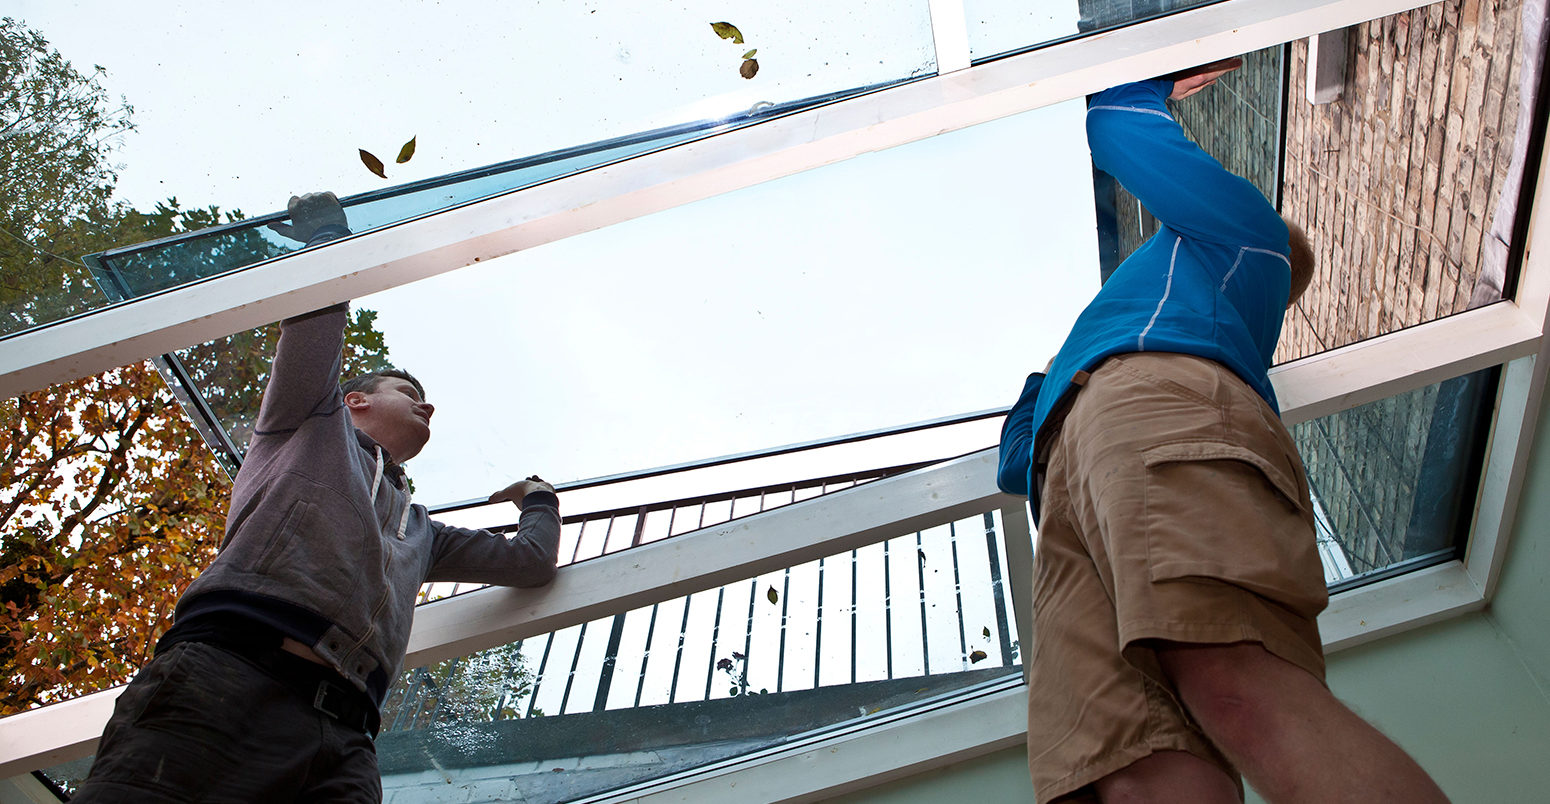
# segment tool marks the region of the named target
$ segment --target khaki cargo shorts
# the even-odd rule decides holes
[[[1323,679],[1324,665],[1315,616],[1328,604],[1304,470],[1289,435],[1272,409],[1230,370],[1213,361],[1180,354],[1138,353],[1107,358],[1089,377],[1048,448],[1034,570],[1034,639],[1029,696],[1029,762],[1038,802],[1092,796],[1091,783],[1156,751],[1183,750],[1218,764],[1236,778],[1238,773],[1197,730],[1168,689],[1151,640],[1212,644],[1251,642]]]

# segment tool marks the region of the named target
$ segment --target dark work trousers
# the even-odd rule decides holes
[[[372,738],[314,709],[295,692],[246,659],[221,648],[201,643],[181,643],[156,656],[125,689],[103,734],[91,772],[72,802],[380,802],[383,794]]]

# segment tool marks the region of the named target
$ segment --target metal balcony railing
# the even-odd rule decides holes
[[[389,695],[383,729],[404,731],[468,720],[488,721],[704,701],[746,694],[786,692],[1016,665],[1018,652],[999,511],[987,512],[805,563],[407,672]],[[564,519],[561,548],[562,566],[630,549],[921,468],[923,462],[588,513]],[[425,590],[425,601],[459,594],[473,589],[446,584]]]

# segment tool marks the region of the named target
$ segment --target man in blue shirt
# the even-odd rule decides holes
[[[1327,604],[1304,468],[1279,415],[1267,372],[1286,310],[1311,277],[1311,253],[1252,184],[1231,173],[1184,136],[1164,100],[1188,97],[1242,64],[1236,58],[1162,79],[1118,86],[1092,97],[1086,122],[1093,162],[1133,193],[1159,221],[1160,231],[1118,267],[1077,321],[1046,373],[1031,376],[1004,426],[998,483],[1004,491],[1029,495],[1039,527],[1033,603],[1036,634],[1031,669],[1028,742],[1031,771],[1038,800],[1238,801],[1242,795],[1241,773],[1269,800],[1445,800],[1440,790],[1402,750],[1343,706],[1327,689],[1316,616]]]

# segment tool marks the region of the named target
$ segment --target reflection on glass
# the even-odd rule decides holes
[[[1495,15],[1484,5],[1480,14],[1498,20],[1492,37],[1473,37],[1436,4],[1348,28],[1350,65],[1336,101],[1314,104],[1296,81],[1287,105],[1282,213],[1309,232],[1318,266],[1313,284],[1289,316],[1276,361],[1292,360],[1491,303],[1513,287],[1508,251],[1520,187],[1509,166],[1522,161],[1528,145],[1515,135],[1523,95],[1516,69],[1524,39],[1516,7],[1499,4]],[[1289,44],[1288,75],[1307,75],[1309,49],[1306,40]],[[1458,147],[1436,147],[1443,129],[1461,130]],[[1483,65],[1490,65],[1491,81],[1480,85],[1473,77]],[[1431,88],[1453,86],[1450,97]]]
[[[431,800],[450,783],[474,800],[564,801],[791,741],[823,729],[872,717],[995,678],[1018,674],[1018,660],[999,515],[992,512],[809,563],[406,673],[389,695],[377,748],[386,792],[410,800]]]
[[[1212,4],[1221,0],[1077,0],[1073,3],[1025,3],[1008,0],[965,0],[971,59],[979,61],[1025,49],[1061,38],[1111,29],[1176,11]]]
[[[1495,367],[1294,426],[1291,430],[1304,461],[1315,506],[1321,551],[1332,592],[1381,577],[1394,568],[1411,567],[1420,559],[1452,557],[1461,547],[1472,512],[1497,374]]]

